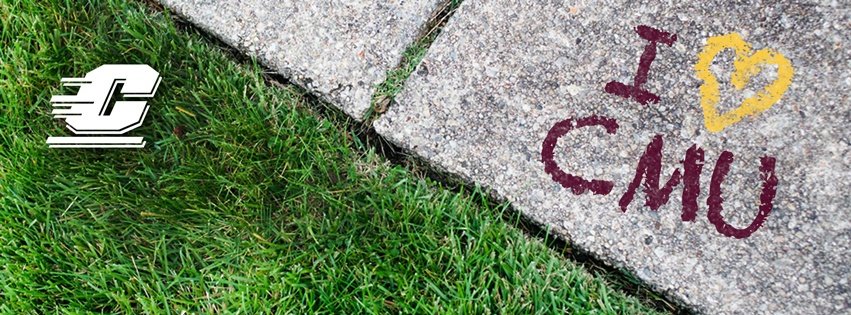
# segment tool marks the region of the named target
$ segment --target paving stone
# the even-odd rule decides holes
[[[272,1],[256,0],[229,1],[225,0],[160,0],[163,4],[196,25],[215,35],[228,44],[251,56],[257,57],[261,62],[343,110],[355,119],[361,120],[368,109],[376,85],[384,81],[388,70],[398,66],[405,48],[414,42],[431,17],[439,8],[443,0],[361,0],[345,1],[339,0],[305,1],[279,0]]]
[[[847,3],[774,1],[733,4],[727,1],[555,1],[467,0],[452,18],[389,111],[374,124],[380,134],[441,170],[485,187],[540,224],[614,266],[625,268],[663,293],[704,314],[833,314],[849,312],[849,291],[851,227],[849,212],[851,181],[848,123],[851,119],[848,97],[851,91],[849,11]],[[636,175],[642,155],[658,134],[661,138],[661,161],[649,153],[644,164],[652,176],[653,165],[661,165],[660,186],[666,184],[676,168],[684,174],[665,204],[651,188],[653,211],[645,202],[646,183],[636,187],[634,198],[622,212],[620,203]],[[610,80],[632,85],[642,55],[652,31],[642,25],[676,34],[672,46],[659,42],[643,89],[659,96],[658,104],[626,87],[627,98],[605,92],[619,90]],[[739,116],[705,120],[702,104],[730,113],[746,100],[755,108],[774,106],[731,124]],[[735,32],[756,51],[770,49],[752,58],[739,41],[740,59],[731,48],[716,55],[704,48],[736,44],[735,37],[717,37]],[[791,61],[791,84],[776,104],[762,90],[782,91],[788,74],[782,60]],[[586,184],[583,189],[568,174],[611,182],[610,192],[604,182]],[[769,214],[760,228],[745,230],[759,213]],[[718,104],[710,102],[712,76],[718,81]],[[753,74],[752,79],[733,82],[731,73]],[[683,210],[695,207],[697,216],[684,221]],[[551,132],[552,159],[547,158],[545,140]],[[748,67],[763,57],[776,64]],[[734,158],[725,179],[721,177],[731,153]],[[699,163],[697,147],[703,150],[703,163]]]

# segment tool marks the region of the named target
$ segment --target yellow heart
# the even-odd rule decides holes
[[[706,128],[711,132],[716,133],[740,121],[746,116],[759,114],[773,106],[782,96],[791,84],[794,71],[790,61],[780,53],[769,49],[763,49],[751,54],[751,48],[737,32],[708,38],[706,45],[698,57],[698,61],[695,66],[697,77],[704,82],[700,87],[701,103]],[[729,48],[735,51],[734,71],[731,76],[732,85],[738,90],[743,90],[751,77],[759,73],[763,65],[774,64],[778,66],[777,73],[777,79],[756,95],[745,99],[740,106],[721,115],[716,106],[719,101],[719,84],[716,78],[709,69],[714,58],[722,51]]]

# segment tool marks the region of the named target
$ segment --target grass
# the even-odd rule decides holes
[[[262,68],[253,62],[242,64],[194,31],[179,29],[167,15],[150,10],[142,3],[119,1],[0,0],[0,101],[0,313],[76,313],[97,312],[150,313],[447,313],[653,313],[652,309],[620,291],[513,227],[515,216],[505,215],[505,206],[491,206],[481,192],[453,192],[402,167],[391,165],[334,121],[316,116],[303,91],[291,86],[266,85]],[[144,125],[131,133],[149,140],[145,149],[48,149],[44,141],[48,135],[68,135],[63,122],[50,117],[50,95],[70,92],[59,89],[60,77],[80,76],[105,63],[147,63],[164,76]]]

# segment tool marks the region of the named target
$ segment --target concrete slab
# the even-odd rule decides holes
[[[160,0],[165,6],[239,50],[256,57],[269,67],[335,105],[357,120],[361,120],[368,109],[376,85],[384,81],[386,72],[399,64],[405,48],[413,43],[430,18],[439,8],[443,0],[363,0],[347,1],[337,0],[307,1],[277,0],[273,1],[255,0],[230,1],[224,0]]]
[[[706,314],[833,314],[849,312],[851,169],[849,146],[851,113],[848,99],[851,89],[849,8],[836,2],[806,3],[781,2],[738,4],[721,1],[660,2],[652,1],[557,1],[467,0],[451,20],[390,110],[374,124],[379,133],[443,170],[486,187],[541,224],[611,264],[624,267],[659,290]],[[646,80],[640,78],[639,59],[646,69]],[[678,169],[679,181],[668,181]]]

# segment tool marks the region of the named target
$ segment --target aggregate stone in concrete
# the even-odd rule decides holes
[[[338,107],[357,120],[361,120],[368,109],[376,85],[384,81],[386,72],[398,66],[405,48],[413,42],[439,7],[443,0],[333,0],[311,1],[276,0],[161,0],[162,3],[194,24],[214,34],[228,44],[260,60],[267,66]]]
[[[662,292],[703,314],[836,314],[849,312],[851,175],[849,145],[851,61],[851,16],[847,3],[774,1],[734,4],[723,1],[559,1],[467,0],[452,18],[391,109],[374,124],[379,133],[440,169],[487,188],[535,221],[605,261],[628,270]],[[756,51],[767,48],[789,60],[794,71],[789,87],[774,106],[715,132],[708,130],[701,105],[700,89],[704,82],[695,68],[709,38],[737,32]],[[698,211],[692,221],[683,221],[683,183],[674,187],[669,200],[653,212],[645,203],[645,184],[641,184],[624,212],[618,204],[634,178],[640,158],[656,135],[663,139],[660,184],[664,186],[676,168],[685,173],[686,150],[696,145],[705,151],[699,180],[690,182]],[[785,75],[777,65],[739,69],[755,74],[740,91],[731,84],[735,55],[731,48],[717,55],[707,71],[719,81],[719,112],[729,112]],[[641,24],[678,35],[671,47],[659,42],[644,89],[659,96],[659,102],[645,105],[604,91],[610,80],[631,85],[647,42],[635,30]],[[565,123],[554,131],[565,131],[555,145],[553,164],[564,173],[613,183],[608,195],[565,188],[548,173],[542,160],[543,143],[552,127],[571,117],[576,128],[568,132]],[[717,166],[723,151],[732,152],[734,159],[720,186],[723,212],[711,217],[708,204],[720,201],[709,197],[713,174],[724,173]],[[610,133],[599,123],[577,128],[577,120],[596,115],[614,120],[619,127]],[[761,209],[769,217],[748,237],[735,239],[732,228],[746,229]],[[777,178],[775,198],[762,187]],[[775,159],[774,173],[761,164]],[[744,64],[756,60],[743,50]]]

